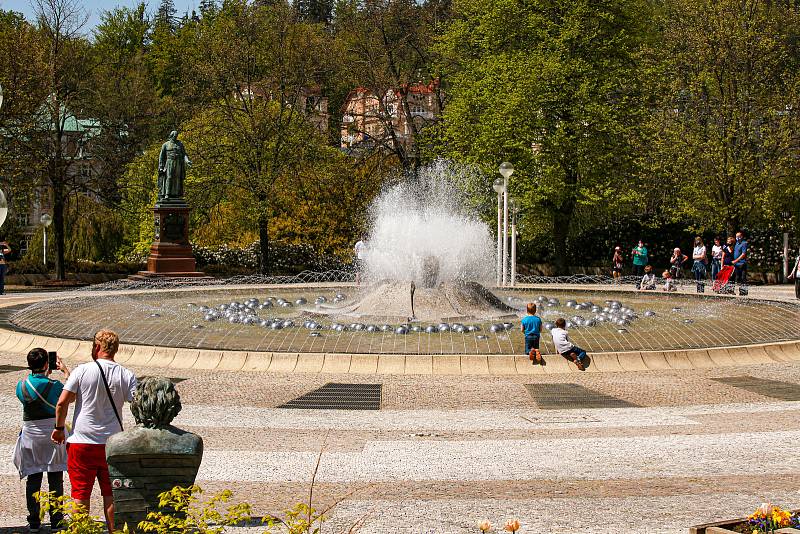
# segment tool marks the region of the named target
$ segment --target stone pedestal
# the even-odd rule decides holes
[[[154,214],[155,238],[151,248],[146,271],[141,271],[131,278],[188,277],[206,277],[205,273],[197,271],[194,257],[188,236],[190,207],[182,200],[168,202],[162,201],[153,208]]]
[[[203,439],[194,434],[170,426],[162,429],[136,427],[114,435],[107,441],[106,452],[114,498],[116,523],[121,529],[126,523],[131,532],[136,531],[138,523],[146,518],[148,512],[159,510],[159,494],[178,486],[187,487],[193,485],[203,456]]]

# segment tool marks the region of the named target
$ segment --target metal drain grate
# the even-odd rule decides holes
[[[348,410],[380,410],[382,384],[374,384],[327,383],[321,387],[279,406],[279,408],[302,409],[325,409]]]
[[[599,408],[616,408],[637,407],[637,405],[616,397],[611,396],[586,388],[581,385],[573,383],[544,383],[540,384],[524,384],[527,390],[540,409],[576,409]]]
[[[22,370],[26,370],[29,368],[25,367],[10,365],[0,365],[0,373],[5,373],[14,372]]]
[[[746,390],[761,395],[787,401],[796,401],[800,400],[800,384],[753,377],[748,375],[742,376],[722,377],[712,378],[712,380],[734,387]]]

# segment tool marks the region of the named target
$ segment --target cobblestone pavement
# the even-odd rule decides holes
[[[209,493],[231,488],[235,500],[251,502],[257,514],[276,513],[308,498],[315,464],[320,461],[313,491],[315,505],[322,510],[336,503],[323,532],[346,532],[357,522],[364,533],[476,533],[478,520],[489,519],[496,525],[516,516],[524,524],[521,533],[685,533],[692,524],[746,515],[765,500],[800,509],[800,364],[777,364],[683,371],[516,376],[424,376],[245,373],[134,368],[138,376],[159,374],[184,380],[177,384],[184,408],[175,424],[204,436],[206,451],[198,482]],[[26,371],[0,372],[0,456],[7,458],[0,465],[0,532],[25,532],[23,486],[9,461],[22,416],[12,389]],[[294,410],[277,407],[329,382],[382,384],[380,411]],[[746,376],[795,384],[794,394],[777,397],[728,385],[713,378]],[[755,298],[793,299],[791,287],[753,288]],[[562,383],[561,396],[580,391],[574,398],[552,398],[550,406],[531,395],[543,392]],[[19,356],[0,353],[0,365],[25,365]],[[622,407],[588,409],[584,404],[600,399]],[[126,408],[128,424],[134,423]]]

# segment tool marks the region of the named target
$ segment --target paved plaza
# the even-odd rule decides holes
[[[523,533],[682,533],[694,524],[747,515],[765,499],[793,509],[800,506],[800,363],[772,363],[701,369],[490,376],[471,376],[254,372],[142,367],[132,366],[138,376],[162,375],[175,379],[184,407],[174,424],[203,436],[206,450],[197,482],[209,493],[231,488],[235,499],[253,504],[257,515],[276,513],[308,498],[311,477],[320,454],[313,499],[319,510],[338,502],[329,515],[324,532],[344,532],[360,521],[364,533],[477,532],[476,524],[485,518],[500,526],[508,518],[520,518]],[[24,355],[0,352],[0,449],[8,461],[0,464],[0,532],[25,532],[24,484],[19,481],[10,460],[22,413],[12,390],[24,373]],[[379,410],[305,409],[280,406],[299,402],[327,384],[368,384],[379,391]],[[770,298],[791,298],[788,288],[771,289]],[[126,407],[126,426],[134,424]],[[74,366],[83,359],[76,355],[69,363]],[[100,515],[98,494],[93,512]]]

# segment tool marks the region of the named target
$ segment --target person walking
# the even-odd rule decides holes
[[[705,280],[707,272],[707,265],[706,248],[701,237],[697,236],[694,241],[693,257],[693,263],[692,270],[696,284],[696,291],[699,293],[704,293],[705,289]]]
[[[0,244],[0,295],[5,294],[5,278],[8,268],[7,260],[7,256],[13,252],[6,241],[2,241]]]
[[[714,240],[714,244],[711,252],[712,266],[711,279],[716,280],[719,273],[722,267],[723,247],[721,243],[721,237],[715,235]]]
[[[743,231],[736,232],[733,256],[734,276],[734,281],[738,289],[739,296],[744,296],[748,295],[747,276],[747,261],[748,243],[745,238]]]
[[[124,402],[133,400],[137,382],[132,372],[113,360],[119,346],[119,339],[116,333],[109,330],[100,330],[95,334],[92,350],[92,362],[82,364],[76,368],[67,381],[56,406],[56,422],[51,437],[54,443],[60,444],[65,442],[64,427],[70,403],[76,403],[73,419],[73,432],[67,441],[67,469],[72,489],[72,499],[88,511],[90,507],[90,498],[95,479],[99,481],[108,531],[114,532],[114,506],[111,483],[105,455],[105,445],[108,437],[123,430],[121,415]]]
[[[21,479],[27,477],[25,490],[26,504],[28,513],[27,520],[30,533],[38,533],[41,527],[40,503],[33,495],[41,490],[44,473],[47,473],[48,489],[57,498],[63,496],[63,472],[67,470],[67,453],[64,445],[52,443],[50,433],[55,425],[55,407],[62,392],[63,386],[61,382],[48,378],[53,370],[50,366],[50,359],[47,351],[41,348],[34,348],[27,355],[27,365],[31,372],[29,376],[17,383],[16,395],[23,407],[23,426],[16,443],[13,460]],[[50,511],[51,532],[61,530],[63,518],[61,513]],[[70,375],[69,368],[56,356],[55,366],[67,379]]]
[[[623,258],[620,246],[616,246],[614,252],[612,259],[612,272],[614,283],[619,283],[621,276],[623,268]]]

